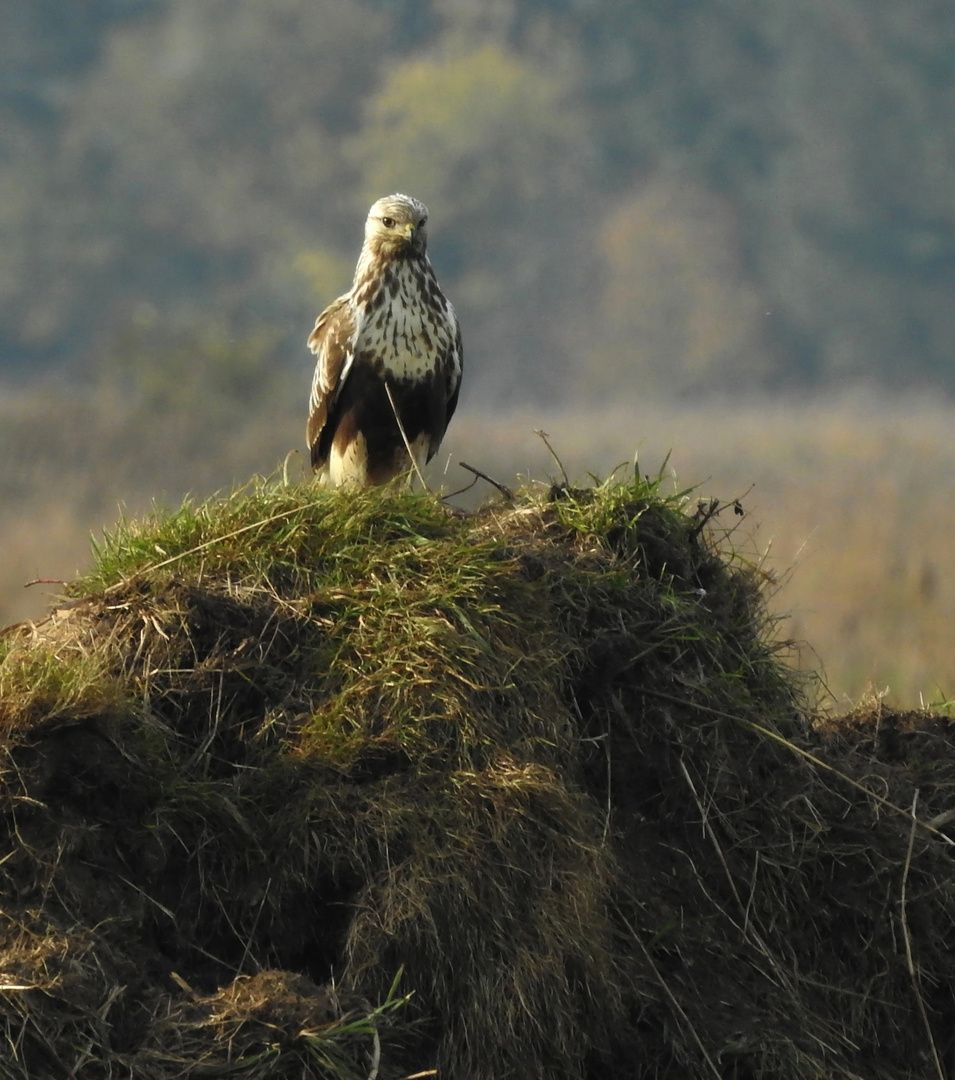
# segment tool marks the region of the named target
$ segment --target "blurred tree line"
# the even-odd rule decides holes
[[[888,387],[955,386],[955,9],[947,0],[785,0],[767,5],[718,0],[29,0],[0,0],[0,372],[65,370],[118,374],[123,341],[177,341],[168,367],[158,346],[129,349],[125,381],[150,401],[164,372],[195,397],[235,393],[229,341],[257,341],[243,353],[242,385],[268,386],[277,359],[300,365],[289,373],[304,388],[310,364],[303,343],[316,313],[350,282],[368,204],[386,191],[409,190],[432,206],[433,263],[465,322],[469,392],[497,402],[634,392],[687,394],[869,381]]]

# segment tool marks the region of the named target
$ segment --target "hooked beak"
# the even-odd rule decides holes
[[[424,239],[422,234],[412,223],[408,222],[403,225],[403,229],[405,233],[408,243],[412,250],[419,253],[423,250]]]

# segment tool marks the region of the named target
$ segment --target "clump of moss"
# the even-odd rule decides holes
[[[120,525],[98,548],[95,570],[69,587],[69,598],[46,622],[7,634],[0,671],[4,771],[0,823],[10,854],[0,865],[3,970],[15,977],[0,1006],[19,1076],[96,1078],[125,1070],[157,1080],[187,1075],[395,1077],[424,1072],[473,1078],[760,1077],[857,1076],[869,1058],[860,1034],[898,1016],[911,985],[885,966],[883,942],[863,966],[871,988],[840,1020],[856,967],[821,947],[845,876],[858,872],[858,835],[880,827],[888,867],[909,826],[869,797],[851,769],[838,776],[801,691],[770,636],[757,573],[718,541],[713,513],[641,480],[580,490],[560,487],[464,516],[396,487],[352,494],[258,482],[232,495]],[[940,836],[929,834],[911,861],[910,883],[937,881],[931,905],[948,903],[949,886],[937,882]],[[894,1018],[880,1076],[901,1078],[917,1039]],[[871,918],[848,927],[875,948]]]

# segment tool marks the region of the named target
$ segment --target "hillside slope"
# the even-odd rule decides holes
[[[951,1069],[955,973],[950,804],[955,762],[948,720],[924,714],[816,718],[769,637],[755,573],[713,539],[718,515],[638,481],[581,491],[558,488],[460,517],[430,498],[389,489],[353,494],[257,483],[228,497],[120,526],[98,553],[97,568],[45,622],[9,628],[0,640],[0,728],[4,748],[0,814],[0,1017],[8,1047],[0,1076],[24,1080],[209,1076],[543,1078],[551,1080],[922,1078]]]

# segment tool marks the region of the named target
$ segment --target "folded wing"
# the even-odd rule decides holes
[[[317,358],[311,389],[306,439],[311,452],[312,468],[319,469],[326,463],[331,437],[322,438],[329,416],[354,360],[358,323],[355,308],[350,296],[346,294],[335,301],[321,313],[308,340],[308,345]]]

